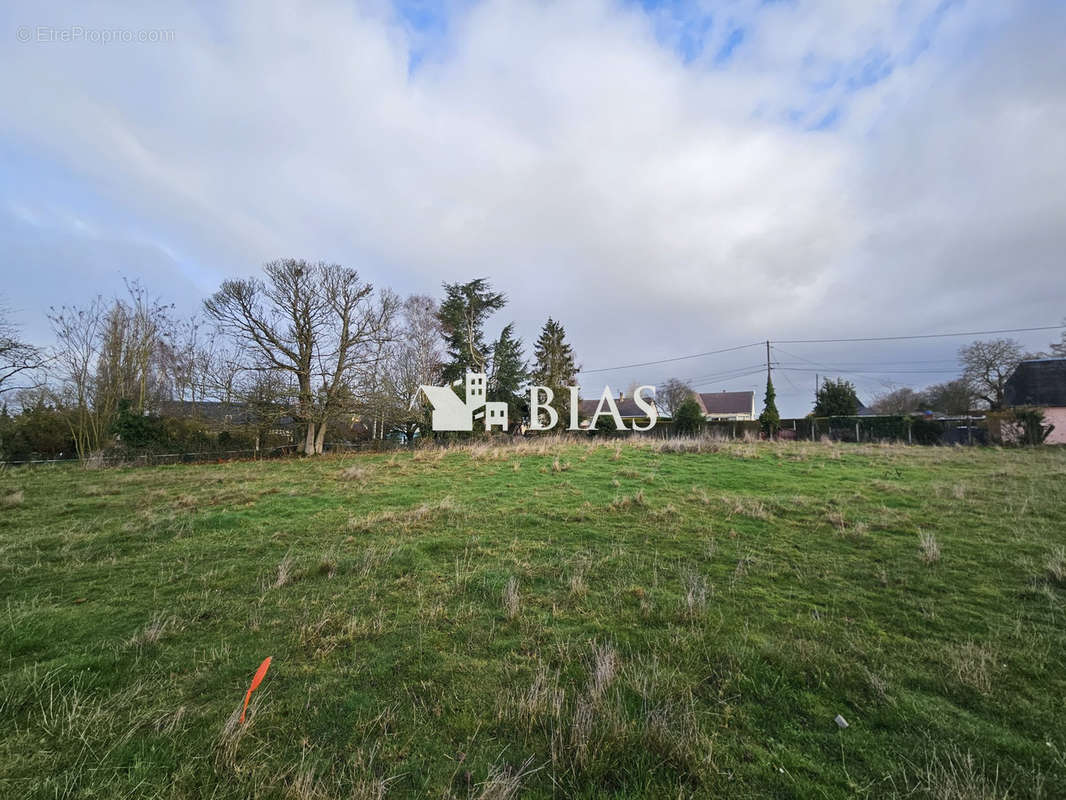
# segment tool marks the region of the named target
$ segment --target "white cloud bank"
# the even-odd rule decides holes
[[[15,305],[30,309],[113,287],[113,269],[144,273],[152,286],[190,304],[229,274],[254,272],[264,260],[291,255],[340,261],[397,290],[438,293],[439,282],[487,275],[512,298],[506,313],[529,340],[548,313],[565,322],[586,367],[645,360],[766,338],[894,333],[1054,322],[1066,312],[1061,257],[1066,243],[1066,57],[1061,46],[1066,20],[1060,3],[819,2],[720,3],[699,10],[646,12],[637,5],[603,2],[486,2],[452,8],[445,36],[413,32],[388,6],[353,3],[237,3],[207,11],[131,9],[128,3],[21,4],[5,12],[9,38],[0,45],[0,133],[13,179],[0,193],[0,241],[30,277],[4,288]],[[154,44],[16,43],[18,25],[174,30],[174,42]],[[677,52],[686,23],[711,16],[702,48]],[[719,361],[618,376],[618,380],[712,372]],[[745,33],[723,64],[715,60],[735,30]]]

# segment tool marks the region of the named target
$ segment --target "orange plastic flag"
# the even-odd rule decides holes
[[[253,692],[258,688],[265,676],[269,668],[271,661],[271,657],[267,657],[261,664],[257,670],[254,676],[250,686],[245,696],[240,721],[243,724],[245,720],[245,715]]]

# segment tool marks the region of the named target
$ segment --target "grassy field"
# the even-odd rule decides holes
[[[1066,797],[1066,451],[750,444],[686,446],[541,443],[316,460],[103,470],[40,468],[0,473],[0,797],[123,797],[907,797]],[[274,661],[243,726],[235,718],[253,672],[266,655]]]

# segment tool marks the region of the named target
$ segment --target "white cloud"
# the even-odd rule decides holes
[[[1063,31],[1063,13],[1039,4],[1020,4],[1013,14],[972,4],[825,1],[811,4],[741,2],[709,7],[712,23],[704,51],[688,64],[668,45],[671,27],[635,7],[609,3],[484,2],[456,12],[444,42],[413,33],[384,8],[319,3],[309,12],[281,2],[226,6],[202,15],[178,9],[130,12],[127,5],[23,7],[17,23],[174,29],[172,44],[8,44],[0,53],[0,121],[6,138],[92,187],[108,214],[86,201],[68,210],[100,244],[155,238],[164,265],[170,250],[201,293],[235,270],[249,274],[265,259],[291,255],[339,260],[400,291],[435,292],[440,281],[487,275],[513,298],[507,311],[528,340],[548,313],[565,321],[587,366],[666,356],[780,334],[868,333],[1058,319],[1055,291],[1003,290],[1002,271],[1047,284],[1062,246],[1064,63],[1053,44]],[[746,35],[725,67],[712,63],[730,31],[741,26]],[[848,88],[869,60],[890,66],[871,87]],[[39,212],[11,187],[7,202],[32,218]],[[804,130],[836,108],[840,121],[825,131]],[[427,54],[413,72],[408,63],[415,42]],[[135,232],[122,220],[125,208],[140,221]]]

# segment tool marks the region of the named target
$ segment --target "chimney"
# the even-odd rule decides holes
[[[624,393],[621,391],[619,391],[618,401],[620,402],[624,400]]]

